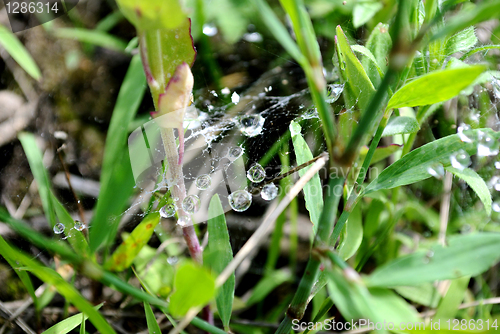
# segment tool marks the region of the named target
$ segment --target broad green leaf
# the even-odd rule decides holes
[[[146,317],[147,325],[149,332],[149,334],[161,334],[162,332],[158,324],[155,316],[149,304],[150,303],[144,302],[144,306]]]
[[[446,171],[447,170],[467,183],[475,192],[479,198],[482,202],[487,213],[489,215],[491,214],[492,200],[490,192],[485,182],[473,169],[467,168],[461,170],[451,167],[446,167]]]
[[[47,221],[52,228],[56,223],[56,219],[51,196],[51,188],[47,172],[43,164],[42,154],[37,145],[33,134],[24,132],[19,134],[19,139],[27,156],[31,171],[37,183],[38,190],[44,211]]]
[[[452,281],[445,295],[441,300],[437,308],[437,313],[432,317],[437,320],[440,319],[443,321],[450,319],[454,319],[460,305],[464,299],[468,286],[471,277],[466,276]]]
[[[390,119],[387,125],[384,129],[382,136],[384,137],[391,136],[399,134],[404,134],[415,133],[419,131],[420,127],[416,119],[412,117],[404,116],[397,116],[399,117],[394,117]]]
[[[381,23],[379,23],[372,31],[365,46],[373,55],[376,60],[379,67],[384,74],[388,66],[388,55],[390,50],[392,46],[392,42],[391,37],[389,33],[389,25]],[[369,65],[370,59],[367,57],[363,57],[362,62],[367,74],[371,81],[376,87],[380,84],[381,80],[378,70]]]
[[[143,247],[148,243],[154,231],[160,220],[160,215],[158,211],[154,211],[146,216],[139,225],[137,225],[127,239],[123,241],[106,263],[105,268],[112,271],[120,271],[124,270],[130,266]]]
[[[379,10],[383,8],[382,2],[374,1],[363,1],[361,2],[356,2],[353,11],[353,25],[356,29],[361,26],[370,20]]]
[[[127,47],[127,43],[119,38],[102,31],[96,30],[92,30],[80,28],[60,28],[53,30],[54,34],[57,38],[68,39],[76,40],[81,42],[88,43],[105,48],[109,49],[123,52]]]
[[[454,35],[446,41],[445,48],[445,55],[451,55],[457,52],[462,52],[467,51],[474,47],[478,41],[475,32],[474,27],[469,27],[461,31]]]
[[[272,291],[283,283],[292,281],[292,276],[289,271],[281,270],[276,270],[263,277],[255,286],[249,298],[246,303],[247,308],[248,307],[254,304],[263,300]]]
[[[314,229],[317,229],[320,217],[323,207],[323,198],[321,182],[317,173],[303,188],[306,206],[312,223],[314,224]],[[290,124],[290,130],[292,137],[292,141],[296,158],[297,166],[313,159],[313,156],[306,142],[301,134],[301,126],[293,120]],[[302,177],[310,167],[307,167],[299,171],[299,175]]]
[[[413,306],[409,304],[403,299],[390,290],[381,288],[369,288],[369,291],[372,297],[372,307],[378,316],[378,319],[388,319],[395,324],[399,324],[402,322],[406,323],[410,322],[415,323],[421,320],[420,319],[418,313]]]
[[[402,148],[402,146],[397,144],[391,144],[391,145],[383,147],[384,146],[377,147],[371,160],[370,165],[372,165],[390,156],[394,153]],[[360,151],[360,160],[362,161],[366,155],[369,150],[368,146],[363,146]]]
[[[396,287],[395,290],[396,292],[405,298],[420,305],[426,306],[431,308],[435,308],[438,304],[440,297],[439,293],[432,283],[426,283],[421,285],[415,286],[406,286]]]
[[[338,249],[340,257],[344,260],[351,258],[356,252],[360,246],[363,239],[363,232],[362,219],[361,206],[357,205],[353,210],[349,216],[348,220],[341,235],[341,241]]]
[[[10,31],[4,26],[0,24],[0,46],[3,46],[7,52],[28,74],[36,80],[40,80],[42,74],[40,70],[35,62],[29,53],[23,45],[11,31]]]
[[[389,287],[418,285],[439,280],[453,279],[465,276],[472,276],[479,275],[497,262],[500,258],[500,233],[482,233],[449,236],[448,245],[444,247],[437,243],[432,246],[430,250],[419,250],[414,253],[396,259],[378,268],[365,279],[368,286]]]
[[[185,261],[177,270],[174,280],[174,291],[170,298],[169,310],[173,317],[182,317],[193,307],[198,307],[207,304],[215,295],[215,279],[207,270],[191,261]]]
[[[146,82],[140,56],[136,55],[132,59],[118,95],[107,134],[100,182],[101,182],[100,192],[92,222],[92,227],[89,231],[90,248],[93,252],[104,243],[112,242],[117,231],[119,220],[118,216],[122,211],[133,189],[134,183],[132,171],[126,146],[128,131],[128,125],[134,118],[145,92]]]
[[[117,3],[123,13],[130,22],[135,25],[136,29],[141,32],[149,30],[162,29],[162,28],[171,29],[177,28],[183,21],[186,17],[179,0],[150,0],[146,1],[138,0],[117,0]]]
[[[448,100],[458,95],[461,91],[469,86],[486,68],[479,65],[465,68],[449,69],[435,71],[422,76],[407,84],[397,91],[391,98],[388,103],[387,109],[428,105]]]
[[[21,264],[15,269],[19,269],[21,265],[40,279],[46,283],[54,286],[62,296],[66,298],[71,303],[77,307],[80,311],[88,315],[89,319],[93,324],[97,330],[104,334],[117,334],[107,322],[81,294],[69,283],[64,280],[58,273],[51,269],[43,266],[36,260],[6,243],[4,239],[0,236],[0,253],[3,257],[12,259],[10,261],[17,261]]]
[[[462,149],[470,155],[475,154],[477,150],[476,143],[462,142],[458,135],[452,135],[433,141],[414,150],[407,154],[387,168],[372,182],[368,186],[365,190],[365,194],[382,189],[389,189],[400,186],[414,183],[431,177],[427,170],[433,163],[439,163],[446,167],[451,166],[450,157],[452,154]],[[478,130],[464,131],[464,134],[470,138],[477,138],[478,131],[486,132],[498,141],[500,138],[500,133],[492,131],[491,129],[476,129]]]
[[[208,235],[208,245],[204,252],[204,262],[215,274],[219,275],[230,262],[233,258],[233,254],[223,208],[218,194],[215,194],[212,198],[209,205],[209,217],[214,217],[209,219],[207,223]],[[234,273],[233,273],[219,289],[217,293],[216,300],[217,308],[225,329],[229,328],[229,322],[231,317],[235,287],[235,280]]]
[[[43,334],[65,334],[70,332],[74,329],[79,325],[83,326],[84,322],[88,319],[87,315],[83,313],[79,313],[70,317],[59,322],[42,333]],[[103,303],[102,303],[94,307],[97,311],[102,307]]]
[[[344,94],[348,105],[346,107],[350,108],[356,104],[361,110],[365,110],[372,94],[376,90],[366,73],[363,67],[353,52],[343,31],[340,26],[337,26],[336,32],[338,63],[342,83],[345,83]]]

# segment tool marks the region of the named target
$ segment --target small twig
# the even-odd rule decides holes
[[[25,333],[32,334],[36,334],[36,332],[31,329],[22,319],[15,319],[14,321]],[[9,319],[12,316],[11,312],[8,310],[2,302],[0,302],[0,310],[4,313],[9,316]]]

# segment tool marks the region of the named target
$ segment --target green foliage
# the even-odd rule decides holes
[[[186,16],[182,8],[181,3],[177,0],[151,0],[146,2],[139,0],[118,0],[117,2],[122,12],[130,22],[134,24],[139,31],[142,31],[158,29],[175,29],[185,20]]]
[[[0,44],[23,69],[32,77],[36,80],[40,80],[42,75],[41,72],[36,63],[29,53],[13,33],[8,30],[4,25],[0,25]]]
[[[147,324],[149,331],[150,334],[160,334],[161,330],[157,322],[153,312],[149,303],[144,302],[144,308],[146,316]]]
[[[415,133],[419,131],[420,127],[416,119],[412,117],[402,116],[397,117],[393,117],[389,122],[385,128],[382,134],[383,137],[388,136],[392,136],[398,134],[404,134]]]
[[[89,317],[83,313],[79,313],[68,318],[60,322],[46,330],[41,334],[65,334],[70,332],[74,329],[79,325],[83,328],[85,328],[84,325],[85,322]],[[101,303],[94,308],[99,311],[103,304]]]
[[[54,29],[54,34],[57,38],[78,40],[78,41],[91,44],[109,49],[123,52],[127,46],[126,42],[114,36],[98,30],[91,30],[79,28],[60,28],[55,30]]]

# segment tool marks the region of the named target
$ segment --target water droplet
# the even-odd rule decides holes
[[[489,188],[492,188],[496,190],[496,191],[500,191],[500,177],[496,176],[494,176],[488,181]]]
[[[452,167],[457,168],[455,169],[463,170],[468,167],[471,163],[471,160],[469,154],[463,150],[459,150],[459,151],[451,156],[450,159]]]
[[[265,171],[261,165],[260,164],[256,164],[250,168],[247,172],[247,178],[251,181],[255,183],[257,183],[261,182],[265,179],[266,175]]]
[[[500,161],[496,161],[498,162],[494,162],[496,163],[494,164],[496,169],[500,169]]]
[[[494,201],[492,204],[492,207],[493,211],[498,212],[500,212],[500,201],[496,200],[498,201]]]
[[[263,38],[262,35],[256,32],[251,32],[253,33],[246,33],[243,35],[243,39],[248,42],[262,42]]]
[[[316,108],[310,108],[303,113],[301,117],[303,119],[308,119],[319,118],[319,115]]]
[[[243,149],[241,147],[237,146],[229,149],[228,155],[230,159],[236,159],[240,157],[243,152]]]
[[[53,230],[55,234],[59,234],[63,233],[65,229],[65,225],[61,223],[58,223],[54,225]]]
[[[192,214],[193,214],[198,211],[201,203],[200,198],[196,195],[189,195],[183,200],[182,205],[183,210],[187,213]]]
[[[85,229],[86,227],[87,226],[83,223],[77,220],[75,220],[74,224],[74,228],[79,231],[81,231]]]
[[[462,123],[458,126],[457,131],[457,133],[462,142],[467,142],[469,143],[473,141],[462,132],[467,131],[471,129],[470,126],[464,123]]]
[[[333,103],[338,100],[344,89],[344,84],[330,84],[328,85],[327,86],[327,96],[325,100],[328,103]]]
[[[164,206],[160,209],[160,216],[164,218],[169,218],[174,216],[176,211],[175,205],[172,203],[171,203]]]
[[[438,179],[442,179],[443,178],[445,173],[443,165],[439,163],[434,163],[427,167],[427,172],[432,176]]]
[[[175,202],[179,201],[179,198],[177,197],[172,197],[172,200]]]
[[[477,153],[478,156],[493,156],[499,153],[498,144],[498,143],[492,136],[488,134],[483,132],[479,132],[478,134]]]
[[[178,257],[174,256],[169,257],[167,258],[167,262],[171,265],[173,265],[177,264],[179,260]]]
[[[493,90],[493,93],[496,99],[496,100],[500,100],[500,81],[498,78],[492,77],[492,81],[491,82]]]
[[[233,92],[232,96],[231,94],[231,99],[232,103],[236,104],[239,103],[240,99],[240,96],[235,92]]]
[[[238,212],[242,212],[248,209],[250,206],[252,202],[252,198],[251,194],[244,190],[237,190],[229,195],[228,199],[230,205],[233,210]]]
[[[242,133],[249,137],[253,137],[260,134],[262,130],[265,120],[261,115],[257,114],[258,115],[248,115],[241,117],[239,124],[240,130]]]
[[[213,36],[217,34],[218,30],[216,26],[212,24],[207,24],[203,25],[203,34],[207,35],[208,36]]]
[[[230,89],[228,87],[224,87],[226,88],[221,89],[221,93],[224,95],[229,95],[230,93]]]
[[[260,194],[263,199],[268,201],[272,200],[276,197],[278,193],[278,189],[276,185],[273,183],[269,183],[271,184],[266,184],[262,189]]]
[[[202,175],[201,175],[196,178],[195,183],[196,187],[200,190],[204,190],[208,189],[211,185],[211,179],[210,175],[206,174]]]
[[[182,227],[183,227],[187,226],[191,224],[191,220],[189,216],[182,216],[178,218],[177,224]]]

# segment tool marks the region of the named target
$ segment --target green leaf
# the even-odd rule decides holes
[[[88,315],[89,318],[97,330],[104,334],[117,334],[106,321],[82,295],[70,284],[63,279],[58,273],[51,269],[43,266],[29,256],[7,244],[4,239],[0,236],[0,254],[5,258],[9,257],[13,261],[17,261],[23,265],[25,269],[30,271],[41,280],[48,284],[53,285],[63,297],[73,304],[81,311]]]
[[[36,80],[40,80],[41,76],[41,72],[37,65],[29,53],[23,45],[12,32],[8,30],[4,25],[0,25],[0,43],[10,55],[28,74]]]
[[[137,30],[142,31],[152,30],[165,28],[168,29],[173,29],[178,27],[183,22],[186,17],[179,0],[150,0],[146,1],[138,0],[117,0],[120,9],[129,21],[134,24]]]
[[[357,103],[358,107],[362,110],[365,110],[375,89],[363,67],[353,52],[345,35],[340,26],[337,26],[336,32],[338,64],[340,72],[341,82],[345,83],[344,94],[347,104],[346,108],[350,108]]]
[[[246,1],[218,0],[213,0],[209,5],[205,6],[206,10],[207,22],[214,18],[220,28],[225,41],[230,44],[236,43],[244,34],[247,30],[248,20],[243,13],[245,8],[239,8],[243,5],[244,6]]]
[[[249,298],[246,303],[247,308],[248,307],[265,299],[265,297],[277,287],[286,282],[291,282],[293,278],[290,272],[285,270],[277,270],[273,271],[262,278],[255,286]]]
[[[305,200],[307,210],[308,210],[311,221],[314,225],[314,229],[317,229],[320,217],[323,207],[323,198],[321,182],[318,174],[315,174],[308,182],[303,189]],[[296,158],[297,166],[313,159],[313,156],[306,142],[301,134],[301,126],[293,120],[290,124],[290,130],[292,137],[292,141]],[[307,167],[299,171],[299,175],[302,177],[310,167]]]
[[[497,262],[500,257],[500,233],[480,233],[449,236],[447,247],[439,244],[434,244],[429,251],[423,250],[398,258],[378,268],[369,276],[365,280],[368,286],[388,287],[401,286],[411,286],[441,280],[453,279],[465,276],[473,276],[481,274]]]
[[[173,317],[182,317],[193,307],[198,307],[207,304],[215,295],[215,279],[207,270],[191,261],[186,261],[177,270],[174,280],[174,291],[170,298],[169,309]]]
[[[210,201],[208,214],[210,218],[208,221],[208,245],[204,252],[204,262],[215,274],[219,275],[230,262],[233,258],[233,254],[223,208],[218,194],[215,194]],[[216,300],[217,308],[225,329],[229,328],[229,323],[231,316],[234,296],[235,284],[235,277],[233,272],[223,285],[219,289],[217,293]]]
[[[471,66],[466,68],[446,69],[433,72],[422,76],[407,84],[397,91],[391,98],[388,103],[387,109],[428,105],[448,100],[458,95],[461,91],[469,86],[486,68],[483,66]]]
[[[51,196],[51,189],[49,179],[45,168],[43,164],[43,160],[42,155],[37,145],[33,134],[23,132],[19,134],[19,138],[29,162],[30,168],[37,183],[38,190],[47,221],[50,225],[52,229],[56,223],[56,219]]]
[[[59,322],[42,333],[43,334],[65,334],[70,332],[79,325],[84,326],[84,322],[88,319],[88,316],[83,313],[79,313]],[[95,310],[99,310],[102,306],[104,304],[102,303],[94,307]]]
[[[361,206],[357,205],[353,210],[349,216],[348,220],[343,230],[341,237],[341,241],[338,249],[340,257],[344,260],[351,258],[356,252],[360,246],[363,239],[363,232],[362,219]]]
[[[147,325],[149,332],[149,334],[161,334],[162,332],[158,324],[155,316],[149,304],[150,303],[144,302],[144,306],[146,317]]]
[[[392,46],[392,42],[391,37],[389,33],[389,25],[381,23],[379,23],[372,31],[365,46],[373,55],[376,60],[379,67],[384,74],[386,72],[388,64],[388,55],[390,50]],[[364,57],[362,60],[363,67],[365,68],[367,74],[371,80],[371,81],[376,87],[380,84],[381,80],[378,70],[369,65],[370,58]]]
[[[402,148],[402,146],[397,144],[391,144],[391,145],[384,147],[383,146],[377,147],[371,160],[370,165],[372,165],[390,156],[394,153]],[[368,153],[369,149],[367,146],[363,146],[360,151],[360,160],[362,161],[366,155]]]
[[[367,59],[371,61],[371,62],[375,67],[378,73],[378,78],[383,77],[384,73],[380,67],[377,61],[371,51],[364,46],[360,45],[351,45],[351,49],[355,52],[362,54],[362,55],[366,57],[362,59],[364,60]],[[371,67],[368,63],[362,62],[363,66],[368,75],[369,70]]]
[[[454,319],[460,305],[464,299],[468,286],[471,277],[466,276],[452,281],[445,295],[441,300],[437,309],[437,311],[433,318],[436,320],[442,319],[441,320],[445,321],[449,319]]]
[[[412,117],[404,116],[397,116],[399,117],[394,117],[390,119],[387,125],[384,129],[382,136],[383,137],[391,136],[399,134],[404,134],[415,133],[419,131],[420,127],[416,119]]]
[[[361,1],[356,3],[353,10],[353,24],[354,28],[357,28],[368,22],[379,10],[383,8],[382,3],[375,1]]]
[[[405,298],[420,305],[426,306],[431,308],[435,308],[438,304],[440,297],[439,293],[432,283],[425,283],[425,284],[414,286],[406,286],[396,287],[395,290],[396,292]]]
[[[112,271],[120,271],[124,270],[130,266],[143,247],[148,243],[154,231],[160,220],[160,215],[158,211],[154,211],[149,214],[143,219],[139,225],[137,225],[127,239],[123,241],[106,263],[105,268]]]
[[[463,60],[475,53],[485,51],[485,52],[492,49],[500,49],[500,45],[486,45],[484,46],[478,47],[471,50],[465,54],[459,59],[462,60]]]
[[[105,32],[97,30],[92,30],[80,28],[60,28],[53,30],[54,34],[57,38],[77,40],[78,41],[91,44],[109,49],[123,52],[127,46],[127,42]]]
[[[477,150],[476,143],[472,142],[470,143],[461,141],[459,135],[452,135],[433,141],[414,150],[407,154],[387,168],[372,182],[368,186],[365,190],[365,194],[384,189],[389,189],[400,186],[414,183],[431,177],[427,170],[433,163],[439,163],[446,167],[451,166],[450,157],[452,154],[462,149],[470,155],[475,154]],[[486,132],[497,140],[500,139],[500,133],[492,131],[491,129],[478,129],[464,132],[468,138],[476,138],[479,131]]]
[[[450,167],[446,167],[446,170],[452,173],[467,183],[475,192],[479,198],[482,202],[487,213],[489,216],[491,213],[492,201],[491,194],[484,180],[472,169],[468,168],[461,170],[455,168],[448,166]]]
[[[140,56],[137,55],[133,57],[119,92],[107,134],[101,176],[101,188],[92,223],[92,227],[89,231],[90,247],[93,252],[105,242],[112,242],[117,231],[119,220],[118,216],[122,211],[133,189],[134,183],[130,162],[126,148],[128,129],[128,124],[133,120],[141,102],[146,88],[146,82]]]
[[[478,41],[477,36],[476,38],[474,27],[469,27],[461,31],[454,35],[446,41],[445,48],[445,55],[451,55],[457,52],[462,52],[467,51],[474,47]]]

